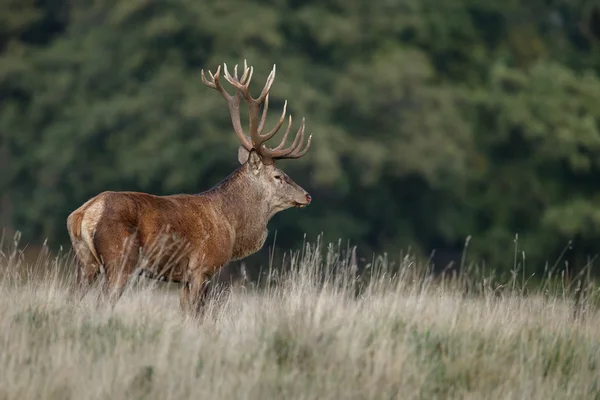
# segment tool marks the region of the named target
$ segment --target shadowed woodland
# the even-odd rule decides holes
[[[288,210],[273,218],[267,243],[282,249],[296,248],[323,233],[325,242],[341,239],[357,246],[359,257],[371,259],[373,252],[385,252],[394,257],[407,249],[433,259],[437,266],[460,260],[468,237],[468,260],[505,272],[518,264],[529,273],[541,273],[549,266],[564,264],[580,268],[593,262],[600,242],[600,7],[590,0],[494,0],[300,1],[92,0],[88,1],[6,0],[0,1],[0,227],[22,231],[24,243],[42,243],[46,238],[52,248],[69,245],[65,222],[67,215],[93,195],[106,190],[135,190],[156,194],[195,193],[209,189],[237,168],[237,141],[223,99],[201,83],[200,70],[248,62],[255,67],[255,94],[275,63],[278,70],[270,101],[275,111],[287,100],[296,130],[303,115],[314,141],[306,157],[277,164],[313,195],[308,208]],[[266,248],[252,259],[263,260],[270,254]],[[278,114],[274,111],[267,123],[272,126]]]

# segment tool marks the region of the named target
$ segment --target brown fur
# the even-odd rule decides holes
[[[67,226],[76,256],[77,266],[77,286],[85,291],[101,273],[105,274],[103,293],[111,291],[117,300],[131,277],[142,274],[151,278],[182,283],[180,302],[183,309],[199,311],[204,301],[207,281],[223,266],[232,260],[238,260],[256,252],[263,246],[267,236],[267,223],[275,213],[294,206],[304,206],[310,203],[310,196],[274,165],[264,165],[255,151],[248,152],[240,148],[240,162],[244,164],[213,189],[196,195],[183,194],[162,196],[133,192],[102,192],[68,215]]]
[[[70,231],[72,232],[73,238],[77,239],[81,239],[81,222],[83,218],[83,213],[73,213],[69,216],[68,221],[68,226]]]

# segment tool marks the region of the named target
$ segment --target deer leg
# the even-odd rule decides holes
[[[119,273],[114,273],[108,274],[106,278],[102,287],[102,296],[104,300],[109,300],[113,307],[118,301],[124,292],[126,287],[130,280],[131,275],[125,271],[112,271]]]
[[[180,296],[180,305],[183,312],[188,312],[190,307],[189,307],[190,285],[189,281],[183,281],[180,290],[179,298]]]
[[[139,247],[139,239],[137,234],[133,234],[120,238],[116,238],[111,242],[105,241],[106,247],[111,250],[103,252],[102,257],[105,262],[105,279],[102,286],[102,297],[110,300],[113,305],[120,299],[127,285],[133,277],[139,257],[138,249]]]
[[[189,313],[197,317],[201,316],[204,310],[206,303],[208,290],[209,278],[208,274],[199,274],[192,277],[188,280],[184,282],[180,291],[180,301],[181,307],[184,312]]]
[[[70,293],[77,296],[79,301],[81,301],[101,273],[101,268],[94,259],[93,255],[84,242],[80,241],[73,241],[73,247],[75,251],[75,279],[70,289]]]
[[[83,299],[89,290],[100,274],[101,270],[99,266],[95,263],[91,264],[83,264],[77,260],[76,278],[75,283],[72,288],[72,293],[77,295],[79,302]]]

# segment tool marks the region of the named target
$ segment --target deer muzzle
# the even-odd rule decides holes
[[[311,203],[312,197],[309,195],[311,194],[306,193],[305,197],[305,201],[303,202],[294,201],[294,206],[300,208],[301,208],[305,207]]]

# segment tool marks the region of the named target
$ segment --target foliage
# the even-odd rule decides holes
[[[271,100],[274,109],[288,99],[295,124],[306,115],[308,130],[314,134],[313,148],[303,160],[281,164],[313,195],[314,203],[306,209],[287,211],[276,217],[270,229],[280,231],[276,242],[285,248],[324,231],[329,239],[344,238],[358,244],[364,257],[379,249],[395,252],[409,245],[427,254],[436,247],[460,251],[467,235],[473,236],[472,256],[497,266],[512,266],[513,239],[516,233],[534,271],[555,260],[567,242],[573,239],[575,262],[593,253],[600,234],[600,218],[595,210],[600,146],[599,9],[592,2],[542,1],[411,0],[367,2],[362,0],[213,2],[155,0],[70,2],[7,0],[0,6],[0,221],[23,231],[27,240],[40,241],[50,236],[54,245],[66,244],[65,216],[91,196],[105,190],[138,190],[161,194],[202,191],[214,185],[236,167],[236,142],[222,98],[202,85],[199,72],[225,62],[231,65],[247,59],[256,67],[254,91],[275,62],[278,73]]]

